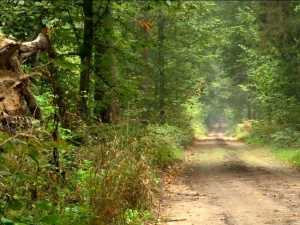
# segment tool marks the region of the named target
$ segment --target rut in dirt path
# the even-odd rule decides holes
[[[281,225],[293,225],[300,224],[300,175],[299,171],[274,158],[267,149],[259,148],[253,148],[235,140],[224,139],[220,127],[216,127],[214,131],[205,139],[197,139],[186,153],[184,166],[186,173],[175,182],[168,187],[168,193],[165,201],[168,203],[164,207],[164,213],[167,218],[166,224],[183,225],[193,224],[196,225],[256,225],[264,224]]]

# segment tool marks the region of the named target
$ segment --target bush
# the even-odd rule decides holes
[[[278,126],[273,124],[266,123],[261,121],[251,121],[250,126],[247,125],[245,129],[241,139],[245,141],[246,143],[251,144],[256,144],[260,145],[265,144],[269,144],[271,139],[271,135],[275,133],[278,129]]]
[[[239,138],[245,140],[246,143],[251,144],[267,144],[274,148],[282,149],[291,148],[300,148],[300,132],[294,127],[286,127],[280,126],[276,124],[271,124],[263,122],[257,121],[253,121],[249,124],[244,122],[244,123],[237,126],[237,133]]]
[[[209,108],[206,104],[200,102],[198,96],[191,97],[183,106],[185,110],[184,111],[183,115],[184,113],[185,116],[180,115],[180,118],[184,118],[184,125],[180,127],[186,127],[190,126],[193,132],[192,136],[201,137],[206,135],[207,133],[207,125],[205,125],[205,121],[208,116]]]
[[[185,134],[177,127],[165,124],[163,125],[150,125],[147,127],[145,136],[142,139],[142,143],[149,149],[148,156],[154,164],[165,164],[170,163],[177,159],[181,157],[183,147],[187,138]]]
[[[236,138],[238,139],[242,139],[250,133],[251,121],[245,121],[241,124],[238,124],[236,127]]]
[[[278,131],[270,136],[270,145],[275,148],[299,148],[300,146],[300,132],[295,130],[291,128],[283,128],[283,129]]]

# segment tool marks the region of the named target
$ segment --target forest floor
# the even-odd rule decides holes
[[[275,158],[269,150],[264,148],[257,148],[248,146],[241,142],[234,140],[224,138],[222,131],[222,126],[216,126],[208,136],[207,138],[195,140],[185,153],[185,158],[182,168],[182,173],[175,179],[166,184],[166,190],[160,205],[160,216],[166,221],[162,224],[175,225],[258,225],[262,224],[283,225],[293,225],[300,224],[300,174],[299,169],[293,167]]]

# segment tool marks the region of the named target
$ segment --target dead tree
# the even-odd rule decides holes
[[[10,127],[10,129],[18,123],[19,118],[26,118],[29,112],[30,112],[32,118],[37,119],[41,119],[41,111],[31,90],[29,84],[29,79],[30,75],[25,74],[21,71],[20,60],[38,52],[47,50],[49,42],[47,36],[40,34],[34,41],[28,42],[17,42],[8,38],[0,38],[0,121],[3,127]]]

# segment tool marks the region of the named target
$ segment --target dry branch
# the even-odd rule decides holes
[[[39,34],[37,38],[33,41],[29,42],[23,42],[20,47],[19,54],[21,58],[27,57],[38,52],[39,51],[46,51],[48,48],[49,44],[47,36],[43,34]]]

